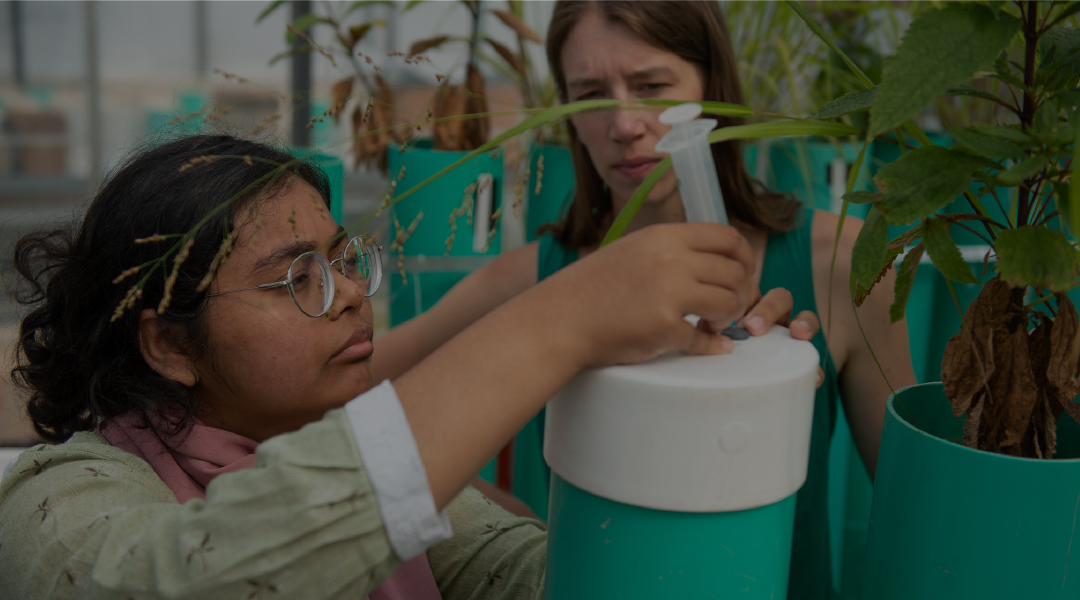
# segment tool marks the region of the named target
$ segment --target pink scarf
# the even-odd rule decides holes
[[[135,414],[129,413],[104,422],[98,429],[98,433],[107,439],[113,446],[142,458],[149,464],[182,504],[194,498],[205,499],[205,489],[211,480],[219,475],[255,466],[257,442],[234,433],[210,427],[197,420],[186,439],[174,448],[169,448],[153,429],[140,428],[141,421]],[[442,600],[425,553],[399,565],[385,582],[367,596],[368,600]]]

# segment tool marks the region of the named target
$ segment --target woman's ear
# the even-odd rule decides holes
[[[139,337],[140,350],[144,359],[151,368],[161,376],[175,381],[187,387],[193,387],[198,381],[198,375],[192,360],[164,329],[163,324],[159,319],[156,310],[148,308],[142,311],[140,316]]]

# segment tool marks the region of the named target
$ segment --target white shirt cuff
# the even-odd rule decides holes
[[[402,561],[406,561],[425,552],[428,548],[451,537],[452,530],[446,510],[437,513],[424,466],[421,461],[416,443],[400,402],[390,381],[384,382],[347,403],[344,408],[376,497],[392,548]]]

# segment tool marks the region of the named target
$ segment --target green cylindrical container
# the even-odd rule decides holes
[[[526,240],[532,242],[537,236],[537,230],[542,225],[559,221],[572,201],[575,182],[570,150],[560,145],[538,143],[533,145],[529,157],[529,169],[530,175],[527,186]]]
[[[502,199],[503,173],[503,152],[497,149],[473,158],[393,206],[390,210],[402,229],[407,229],[422,212],[423,216],[403,246],[405,282],[396,266],[396,257],[391,257],[389,277],[391,289],[391,326],[396,326],[429,309],[457,282],[500,252],[501,232],[498,221],[489,217],[496,214]],[[403,193],[465,156],[467,152],[433,150],[431,140],[419,140],[401,152],[395,144],[389,148],[389,176],[396,183],[394,196]],[[446,244],[451,234],[450,215],[461,208],[471,186],[472,210],[455,218],[456,227],[449,251]],[[480,215],[478,198],[484,191],[477,185],[487,175],[491,182],[486,188],[492,202],[486,216]],[[478,236],[487,244],[486,250],[473,244]],[[397,240],[396,226],[391,225],[391,240]],[[478,229],[494,232],[492,237],[476,233]]]
[[[737,342],[732,354],[721,356],[664,356],[644,364],[587,370],[574,378],[547,404],[544,455],[552,470],[545,597],[558,600],[689,598],[744,598],[783,600],[787,594],[796,493],[806,480],[818,355],[810,343],[792,339],[786,328],[776,327],[763,336]]]
[[[586,492],[553,473],[550,496],[546,597],[554,599],[597,599],[601,598],[646,599],[674,598],[685,599],[736,598],[771,600],[786,597],[796,494],[774,503],[750,510],[701,514],[655,510],[617,502]]]
[[[1080,505],[1080,427],[1064,414],[1058,424],[1058,456],[1052,460],[1022,459],[974,450],[961,445],[964,418],[955,418],[939,382],[903,388],[889,399],[877,467],[861,597],[865,600],[984,600],[989,598],[1059,600],[1080,598],[1080,559],[1070,555],[1080,551],[1077,527]]]

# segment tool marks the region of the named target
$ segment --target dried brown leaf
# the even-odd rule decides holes
[[[423,53],[431,49],[439,47],[444,43],[451,39],[449,35],[442,35],[421,40],[414,42],[410,47],[407,55],[414,56]]]
[[[453,120],[442,120],[463,115],[466,110],[465,86],[451,86],[448,81],[444,81],[437,92],[434,100],[433,119],[434,148],[441,150],[464,150],[465,132],[465,121],[461,119]]]
[[[331,91],[331,105],[327,112],[335,117],[335,122],[339,122],[339,114],[344,108],[352,92],[353,82],[353,77],[347,77],[333,84]]]
[[[465,121],[465,134],[466,150],[472,150],[479,147],[488,141],[490,124],[490,119],[486,114],[488,110],[486,97],[485,82],[479,69],[470,64],[467,71],[466,90],[466,101],[465,110],[467,115],[485,115],[472,118]]]
[[[963,427],[964,436],[963,439],[963,444],[968,447],[977,447],[978,439],[978,434],[981,423],[981,419],[985,398],[985,394],[980,394],[978,398],[969,411]]]
[[[994,373],[989,382],[989,390],[982,414],[982,422],[979,432],[978,449],[1018,456],[1033,456],[1033,453],[1026,453],[1022,443],[1028,430],[1039,399],[1029,356],[1028,333],[1022,319],[1017,319],[1011,330],[1004,328],[995,331],[994,342]]]
[[[492,12],[505,24],[515,31],[521,38],[529,40],[539,44],[543,44],[543,39],[517,15],[510,11],[494,9]]]
[[[507,47],[496,40],[486,36],[485,39],[500,56],[522,77],[526,77],[524,63],[520,57]]]
[[[995,329],[1002,326],[1001,321],[1010,301],[1011,287],[996,278],[987,282],[980,294],[969,306],[962,321],[961,330],[947,343],[942,363],[942,379],[946,396],[952,403],[954,415],[959,416],[970,409],[976,396],[988,390],[988,383],[995,371],[994,343]]]
[[[1056,297],[1058,310],[1050,336],[1049,355],[1046,374],[1049,385],[1057,391],[1059,401],[1072,403],[1072,401],[1080,392],[1080,329],[1077,312],[1069,298],[1063,293],[1057,293]]]

